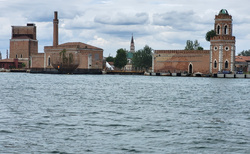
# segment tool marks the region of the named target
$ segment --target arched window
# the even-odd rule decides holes
[[[228,27],[227,24],[224,28],[224,34],[228,34]]]
[[[18,55],[16,53],[16,58],[18,58]]]
[[[217,34],[220,34],[220,26],[218,24],[217,29]]]
[[[50,56],[48,59],[48,66],[50,66]]]
[[[217,68],[217,61],[215,59],[214,64],[214,68]]]
[[[226,61],[225,64],[225,69],[229,68],[228,67],[228,61]]]
[[[188,73],[192,74],[193,72],[193,65],[191,64],[189,64],[189,72]]]
[[[22,59],[22,54],[20,56]]]

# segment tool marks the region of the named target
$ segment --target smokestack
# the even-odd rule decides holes
[[[54,13],[53,28],[53,46],[57,46],[58,44],[58,25],[59,21],[58,20],[58,15],[56,10]]]

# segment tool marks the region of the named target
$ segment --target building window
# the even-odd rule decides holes
[[[20,56],[22,59],[22,54]]]
[[[226,61],[225,64],[225,69],[228,69],[228,61]]]
[[[224,28],[224,34],[228,34],[228,27],[227,24]]]
[[[214,64],[214,68],[217,68],[217,61],[215,59]]]
[[[218,24],[217,29],[217,34],[220,34],[220,26]]]
[[[215,45],[214,50],[217,50],[219,48],[216,46]]]
[[[16,53],[16,58],[18,58],[18,55]]]
[[[192,74],[193,72],[193,65],[191,64],[189,64],[189,73]]]
[[[229,47],[225,47],[225,50],[228,51],[229,49]]]
[[[48,66],[50,66],[50,56],[48,59]]]

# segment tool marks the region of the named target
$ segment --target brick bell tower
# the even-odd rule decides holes
[[[210,40],[210,73],[215,74],[219,73],[217,72],[229,71],[233,72],[234,71],[235,63],[235,38],[232,34],[232,16],[227,13],[229,12],[225,9],[221,9],[223,10],[220,10],[219,14],[215,16],[215,20],[214,29],[216,36],[212,37]]]

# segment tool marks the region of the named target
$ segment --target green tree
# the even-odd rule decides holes
[[[237,55],[239,56],[250,56],[250,49],[248,50],[244,50]]]
[[[124,49],[118,49],[117,52],[114,62],[114,66],[121,69],[122,68],[127,64],[127,59],[126,54],[128,52]]]
[[[134,53],[132,60],[133,67],[138,70],[148,70],[151,66],[152,68],[152,48],[151,48],[147,45],[142,49],[141,49]]]
[[[187,39],[186,44],[185,50],[194,50],[194,46],[193,41],[189,40],[188,41]]]
[[[66,56],[66,49],[64,49],[58,54],[60,54],[60,58],[62,58],[63,64],[68,62],[68,58]]]
[[[215,36],[216,36],[216,34],[214,30],[211,30],[207,32],[206,35],[206,40],[209,41],[210,41],[211,38]]]
[[[185,48],[185,50],[203,50],[203,47],[201,47],[199,42],[197,41],[199,40],[195,40],[194,42],[190,40],[187,40]]]
[[[106,61],[109,62],[114,62],[115,58],[110,56],[106,58]]]
[[[26,64],[24,63],[22,63],[21,67],[22,65],[22,68],[25,68]]]

